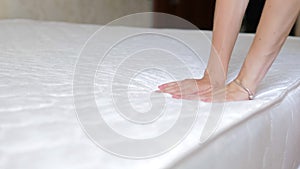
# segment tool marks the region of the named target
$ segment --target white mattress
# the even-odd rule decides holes
[[[196,78],[202,75],[209,52],[209,42],[205,37],[211,37],[211,32],[205,32],[205,36],[198,31],[184,30],[163,30],[121,27],[110,27],[96,38],[90,39],[83,50],[81,50],[88,39],[100,27],[98,26],[24,20],[1,20],[0,25],[0,163],[0,169],[65,169],[69,168],[88,169],[103,168],[107,169],[174,168],[219,168],[270,169],[282,168],[287,169],[298,168],[300,164],[300,67],[300,38],[289,38],[282,51],[258,89],[257,97],[252,101],[230,102],[222,105],[191,101],[183,102],[171,98],[166,94],[154,94],[154,103],[149,103],[149,95],[155,90],[157,85],[172,80],[172,75],[177,79]],[[160,146],[164,148],[173,138],[158,141],[146,147],[138,147],[134,149],[128,149],[122,140],[114,139],[109,137],[102,139],[111,150],[119,154],[115,155],[97,144],[95,137],[107,134],[102,132],[86,133],[83,127],[97,121],[98,115],[94,120],[87,116],[92,103],[85,102],[81,105],[76,104],[76,99],[83,101],[87,94],[79,88],[85,83],[73,87],[74,70],[79,56],[81,62],[97,60],[97,53],[110,46],[120,35],[144,33],[140,36],[135,36],[116,45],[101,62],[95,77],[95,99],[97,107],[105,122],[117,133],[136,140],[156,137],[172,128],[180,117],[183,127],[192,120],[193,124],[188,132],[181,131],[179,126],[178,134],[183,138],[176,145],[157,155],[155,150]],[[118,79],[113,81],[118,90],[122,90],[122,78],[126,79],[136,67],[141,68],[151,66],[135,76],[127,89],[131,92],[130,104],[139,111],[146,111],[163,98],[165,102],[165,114],[161,115],[159,120],[150,124],[131,124],[116,112],[111,95],[116,94],[118,98],[121,91],[114,93],[110,92],[110,81],[118,68]],[[240,34],[230,65],[229,80],[236,76],[253,37],[251,34]],[[158,51],[143,52],[128,62],[127,67],[117,67],[126,56],[130,56],[133,52],[151,48],[164,48],[179,59],[160,56]],[[125,156],[135,155],[135,153],[152,156],[148,158],[134,159]],[[128,103],[118,100],[122,110],[128,109]],[[88,113],[79,115],[77,105]],[[81,73],[87,77],[92,76],[83,69]],[[177,37],[178,41],[162,35]],[[191,110],[188,106],[196,106],[196,111]],[[214,116],[218,117],[217,121],[211,120]],[[182,45],[182,38],[188,46]],[[99,63],[87,62],[94,66]],[[195,52],[200,55],[201,59],[196,57]],[[188,69],[191,73],[187,74],[184,69]],[[213,122],[212,128],[206,126]],[[189,105],[181,109],[182,104]],[[221,115],[217,108],[222,108]],[[187,46],[194,50],[194,54]]]

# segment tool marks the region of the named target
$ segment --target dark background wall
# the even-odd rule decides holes
[[[162,12],[175,15],[185,19],[189,21],[195,25],[200,29],[205,30],[212,30],[213,26],[213,18],[214,14],[215,0],[154,0],[153,6],[155,12]],[[241,29],[241,32],[255,33],[263,8],[265,0],[250,0],[248,7],[245,13],[245,15]],[[154,18],[154,25],[157,27],[163,27],[167,25],[164,25],[165,21],[158,18]],[[295,31],[291,30],[291,35],[293,35]]]

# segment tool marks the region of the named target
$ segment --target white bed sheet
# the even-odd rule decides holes
[[[211,104],[199,103],[198,117],[191,131],[181,143],[166,153],[162,155],[147,159],[135,160],[118,157],[104,151],[94,144],[83,131],[78,121],[73,102],[72,87],[73,77],[76,61],[85,42],[100,26],[84,25],[50,22],[41,22],[26,20],[5,20],[0,22],[0,143],[0,168],[6,169],[75,168],[81,169],[96,168],[114,169],[123,168],[175,168],[262,168],[266,169],[283,168],[289,169],[298,167],[300,163],[300,105],[300,91],[299,87],[300,79],[300,38],[289,38],[282,51],[260,86],[255,100],[229,103],[224,104],[224,112],[216,131],[210,139],[202,144],[199,140],[206,121],[210,114],[209,109]],[[107,123],[123,134],[133,137],[153,137],[169,127],[161,124],[176,120],[177,115],[169,114],[163,117],[160,125],[134,128],[112,113],[112,103],[108,99],[107,81],[110,77],[109,69],[114,67],[114,61],[120,59],[134,51],[146,46],[157,45],[170,50],[180,57],[191,70],[193,77],[200,77],[205,65],[194,57],[184,48],[176,47],[176,44],[166,43],[163,38],[149,35],[135,38],[117,47],[113,53],[103,61],[102,74],[96,76],[96,90],[101,94],[96,96],[97,103],[103,112]],[[111,34],[107,34],[101,39],[92,41],[95,45],[104,46],[120,33],[152,32],[166,34],[184,38],[191,47],[198,51],[205,62],[209,53],[209,42],[196,31],[143,29],[123,27],[108,28]],[[254,35],[240,34],[230,65],[229,78],[235,77]],[[147,86],[143,91],[152,92],[157,85],[171,80],[169,76],[154,71],[150,71],[136,79]],[[165,63],[166,68],[173,73],[177,73],[179,78],[191,78],[176,69],[183,68],[175,66],[171,60],[165,60],[161,56],[159,61]],[[171,113],[179,108],[180,102],[165,95]],[[141,105],[141,109],[148,109],[143,95],[138,95],[136,105]],[[143,64],[148,60],[140,60],[136,59],[135,64]],[[116,140],[110,140],[112,145],[121,144]],[[211,32],[205,32],[206,36],[211,37]]]

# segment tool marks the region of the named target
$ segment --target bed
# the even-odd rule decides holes
[[[155,169],[169,168],[250,169],[275,169],[279,168],[296,169],[300,167],[300,90],[300,38],[289,37],[277,59],[260,85],[255,100],[212,104],[196,101],[184,101],[172,99],[169,95],[154,92],[157,85],[176,79],[200,78],[208,58],[211,32],[207,31],[202,32],[190,30],[139,28],[116,26],[109,27],[97,38],[90,38],[102,26],[28,20],[1,20],[0,26],[0,169],[65,169],[69,168],[84,169],[128,169],[148,168]],[[229,80],[236,76],[253,38],[253,34],[240,34],[230,63]],[[152,109],[150,104],[162,106],[165,112],[156,116],[144,118],[146,112]],[[93,97],[86,95],[92,91],[85,90],[85,82],[93,78]],[[97,58],[104,48],[109,48],[113,43],[114,45],[101,61]],[[135,114],[122,114],[122,110],[136,110],[143,112],[142,116]],[[106,124],[113,130],[105,131],[98,128]],[[135,35],[124,40],[117,37],[128,34]],[[97,108],[100,113],[91,115],[92,107]],[[152,138],[163,138],[150,142],[141,142]],[[95,74],[91,74],[89,69],[96,66]],[[118,133],[124,137],[113,137],[112,132]],[[126,115],[132,117],[133,121],[124,118]],[[167,135],[162,134],[172,130],[173,134]],[[126,137],[137,142],[127,142]],[[95,103],[88,102],[93,98]],[[165,49],[160,52],[157,48]],[[195,52],[201,56],[197,58]]]

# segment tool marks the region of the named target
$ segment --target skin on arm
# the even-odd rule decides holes
[[[248,89],[253,93],[255,93],[256,89],[260,82],[262,80],[280,51],[300,11],[300,0],[290,0],[286,1],[282,0],[267,0],[265,4],[264,8],[259,25],[257,31],[256,35],[250,49],[241,69],[239,74],[235,81]],[[239,85],[231,81],[224,89],[221,89],[216,92],[212,94],[208,92],[199,94],[196,93],[191,95],[182,95],[178,98],[187,99],[200,99],[204,101],[224,101],[247,100],[249,96],[247,92]],[[218,65],[211,55],[210,61],[208,65]],[[216,100],[212,98],[220,98],[223,100]],[[226,64],[223,68],[227,71]],[[222,55],[220,55],[221,61],[222,63]]]
[[[256,93],[256,89],[260,82],[264,77],[271,66],[273,62],[278,55],[299,13],[300,9],[300,0],[291,0],[287,1],[281,0],[267,0],[259,23],[256,35],[247,56],[239,73],[235,81],[241,84],[245,87],[249,89],[252,93]],[[248,93],[244,89],[233,82],[231,82],[226,86],[225,90],[225,100],[228,101],[244,100],[248,100]],[[212,97],[208,95],[202,96],[208,101],[212,101]],[[223,92],[221,91],[216,93],[219,94]]]
[[[280,51],[296,20],[299,13],[300,7],[300,0],[267,0],[258,26],[257,32],[251,47],[246,58],[239,74],[237,78],[241,83],[255,93],[257,87],[261,80],[262,80]]]
[[[160,91],[171,94],[175,98],[183,98],[190,97],[194,98],[195,96],[199,97],[205,93],[211,93],[212,90],[218,88],[224,88],[227,75],[228,65],[230,58],[232,52],[238,35],[244,14],[249,1],[247,0],[217,0],[215,9],[214,24],[212,42],[210,56],[206,70],[202,78],[200,79],[188,79],[181,81],[173,82],[164,84],[159,86]]]

